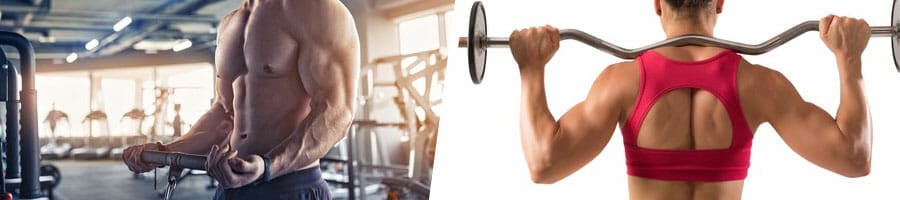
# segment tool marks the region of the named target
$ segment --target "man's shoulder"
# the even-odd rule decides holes
[[[282,2],[280,8],[286,17],[296,20],[307,22],[301,24],[313,26],[327,25],[336,26],[355,25],[354,22],[353,16],[348,8],[344,4],[339,1],[335,0],[303,1],[288,0],[281,0]],[[321,28],[328,28],[326,27],[318,27]]]
[[[359,46],[359,40],[355,20],[349,9],[342,2],[335,0],[305,1],[287,0],[283,0],[283,12],[287,20],[294,20],[287,26],[290,31],[301,40],[308,42],[326,45],[319,47],[328,49],[335,48],[342,50],[347,46]]]

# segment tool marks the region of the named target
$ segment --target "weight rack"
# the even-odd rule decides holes
[[[0,187],[2,194],[12,193],[20,199],[48,199],[43,193],[40,186],[38,136],[36,106],[36,93],[34,81],[35,69],[35,60],[33,46],[25,37],[17,33],[9,32],[0,32],[0,45],[6,45],[14,47],[18,52],[20,64],[18,74],[15,66],[8,62],[5,53],[0,53],[0,72],[6,80],[0,82],[0,100],[6,103],[6,142],[1,150],[0,154],[5,153],[7,167],[0,180],[4,187]],[[19,74],[21,77],[21,92],[18,91]]]

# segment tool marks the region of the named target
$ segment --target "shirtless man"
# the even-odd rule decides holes
[[[147,144],[132,146],[126,150],[123,159],[131,171],[146,172],[158,166],[140,161],[140,153],[145,150],[161,150],[209,155],[206,165],[208,173],[220,183],[215,199],[330,199],[330,193],[320,173],[318,160],[345,135],[352,121],[354,112],[353,108],[359,65],[359,43],[354,21],[348,11],[339,0],[245,0],[241,7],[224,17],[218,31],[218,47],[216,51],[217,85],[220,97],[211,109],[183,136],[165,145]]]
[[[559,30],[548,26],[519,30],[511,34],[510,48],[519,66],[522,84],[520,124],[523,149],[533,181],[537,183],[553,183],[573,173],[597,156],[608,143],[617,124],[621,127],[625,143],[630,199],[740,199],[744,180],[749,165],[750,141],[760,124],[769,122],[792,150],[816,165],[847,177],[865,176],[869,173],[872,137],[867,105],[862,86],[861,57],[870,36],[870,27],[862,20],[828,15],[820,21],[820,38],[835,56],[840,79],[840,102],[836,119],[820,108],[802,99],[789,80],[777,71],[748,62],[732,51],[723,48],[694,46],[659,48],[641,55],[637,60],[610,65],[597,78],[584,101],[574,106],[556,122],[548,109],[544,86],[544,68],[559,46]],[[717,14],[722,12],[723,0],[655,0],[655,8],[668,38],[694,34],[712,37]]]

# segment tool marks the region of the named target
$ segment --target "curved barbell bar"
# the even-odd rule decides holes
[[[166,181],[168,183],[165,189],[162,197],[166,200],[170,200],[173,199],[175,188],[177,187],[179,179],[184,169],[191,169],[206,170],[205,167],[207,156],[201,155],[183,153],[145,150],[146,151],[141,152],[141,160],[144,162],[161,165],[169,166],[169,170]],[[156,177],[154,174],[154,188]]]
[[[141,152],[141,160],[148,163],[175,167],[180,168],[192,169],[205,170],[205,165],[207,158],[206,156],[202,155],[191,154],[175,152],[171,152],[155,151],[148,150]]]
[[[711,46],[731,49],[738,53],[750,55],[759,55],[770,51],[807,32],[819,30],[819,21],[813,20],[801,23],[762,43],[753,45],[710,37],[694,35],[681,36],[658,42],[639,48],[629,49],[616,45],[579,30],[573,29],[564,29],[560,30],[560,40],[575,40],[584,43],[597,49],[611,54],[619,58],[626,59],[633,59],[646,51],[665,46],[683,46],[688,45]],[[475,43],[483,45],[481,48],[509,48],[509,38],[491,37],[484,37],[483,41]],[[871,37],[893,37],[899,32],[898,29],[892,26],[875,26],[871,27],[872,33]],[[468,43],[468,37],[460,37],[459,42],[459,47],[466,48]]]

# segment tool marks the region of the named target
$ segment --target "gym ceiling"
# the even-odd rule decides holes
[[[39,72],[130,67],[134,66],[165,65],[198,62],[213,62],[212,55],[215,45],[215,30],[221,18],[240,5],[243,0],[0,0],[0,31],[14,31],[24,35],[34,44]],[[452,5],[452,0],[425,1],[421,0],[370,0],[371,7],[389,17],[394,17],[421,11],[437,4]],[[17,53],[11,47],[2,47],[16,64]],[[172,51],[175,46],[190,46],[178,52]],[[116,24],[126,24],[118,31],[114,30]]]
[[[138,52],[151,55],[171,53],[174,45],[191,46],[183,51],[187,53],[199,51],[211,51],[215,41],[215,28],[220,18],[238,6],[242,0],[0,0],[0,30],[18,32],[24,35],[33,43],[39,63],[63,64],[74,52],[78,58],[70,59],[74,64],[80,59],[97,58],[124,53]],[[119,23],[119,32],[113,28]],[[15,51],[6,50],[10,55]],[[188,40],[192,45],[186,45]]]

